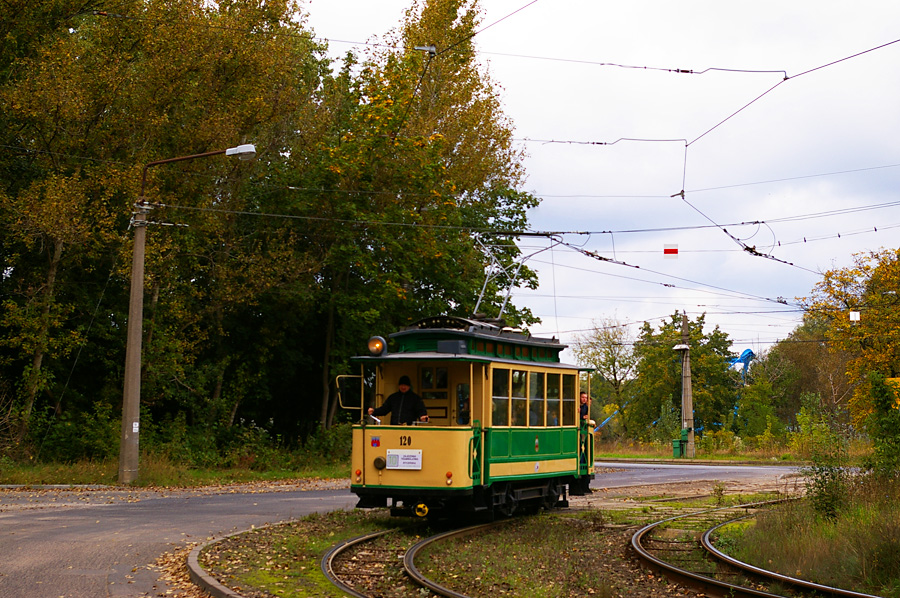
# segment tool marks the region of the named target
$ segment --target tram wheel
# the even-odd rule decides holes
[[[562,491],[560,485],[554,481],[549,481],[547,491],[545,497],[545,506],[548,510],[556,507],[559,501]]]
[[[499,503],[498,510],[501,514],[507,517],[512,516],[517,509],[518,505],[518,500],[513,489],[510,485],[506,485],[503,492],[502,502]]]

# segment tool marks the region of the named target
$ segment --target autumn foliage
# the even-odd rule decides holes
[[[299,447],[303,437],[338,420],[332,382],[373,333],[385,334],[418,317],[440,313],[469,315],[483,286],[489,246],[495,259],[510,264],[519,252],[509,238],[526,227],[526,211],[536,200],[522,191],[521,154],[513,148],[511,127],[486,70],[475,59],[473,36],[480,18],[473,2],[433,0],[413,6],[388,40],[391,47],[333,62],[293,1],[116,0],[8,0],[0,28],[0,420],[0,451],[17,456],[103,457],[118,451],[113,438],[91,455],[48,448],[61,421],[76,429],[115,419],[121,403],[131,252],[130,219],[140,191],[142,167],[149,162],[254,143],[259,157],[252,164],[213,157],[150,168],[143,200],[152,203],[147,243],[142,388],[144,447],[173,445],[175,431],[188,430],[214,454],[226,454],[241,436],[234,428],[263,429],[272,440]],[[511,280],[498,277],[489,284],[482,309],[496,311]],[[512,306],[507,315],[512,322],[531,321],[531,315]],[[525,268],[518,282],[534,285],[534,274]],[[435,54],[413,48],[434,44]]]

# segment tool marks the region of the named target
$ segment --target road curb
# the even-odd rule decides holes
[[[633,463],[637,464],[688,465],[730,466],[735,465],[747,465],[764,467],[769,466],[776,467],[780,466],[793,467],[801,467],[808,464],[809,462],[788,460],[783,461],[761,460],[741,460],[729,461],[721,460],[674,458],[641,458],[619,457],[597,457],[595,454],[595,463],[619,463],[624,464]]]
[[[258,527],[253,527],[212,539],[193,548],[187,558],[187,565],[189,576],[192,582],[215,598],[246,598],[244,595],[222,584],[215,578],[207,573],[199,563],[199,555],[206,548],[210,546],[236,536],[258,530],[281,525],[295,521],[292,519],[288,519]]]
[[[243,595],[225,586],[205,571],[199,563],[199,554],[207,547],[227,539],[231,537],[252,531],[252,529],[249,529],[211,540],[195,547],[189,554],[187,560],[187,565],[189,576],[192,582],[215,598],[245,598]]]

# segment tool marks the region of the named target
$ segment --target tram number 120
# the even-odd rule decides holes
[[[411,446],[412,444],[412,440],[411,436],[406,436],[400,435],[399,440],[400,446]]]

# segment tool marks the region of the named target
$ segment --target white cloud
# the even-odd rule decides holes
[[[612,142],[620,138],[681,139],[685,142],[620,142],[612,146],[527,143],[527,189],[545,198],[530,216],[534,230],[609,231],[731,223],[782,218],[896,201],[900,167],[876,168],[900,163],[900,81],[897,77],[900,42],[829,66],[824,66],[899,38],[900,4],[878,0],[849,3],[801,1],[720,2],[541,0],[479,34],[475,42],[494,80],[502,86],[503,106],[515,125],[517,138]],[[900,245],[900,206],[822,218],[727,228],[748,244],[800,268],[748,254],[723,232],[713,228],[652,233],[581,236],[567,235],[566,240],[641,269],[601,262],[563,248],[540,254],[531,265],[540,271],[541,289],[515,292],[515,302],[530,307],[545,320],[534,332],[562,335],[563,341],[603,316],[635,321],[666,316],[684,308],[694,317],[701,312],[736,340],[735,351],[766,345],[789,334],[801,316],[770,300],[807,295],[819,277],[810,271],[849,264],[851,253]],[[306,5],[316,34],[333,40],[366,41],[397,26],[408,3],[398,1],[314,0]],[[642,67],[701,70],[711,68],[785,71],[790,79],[779,73],[710,72],[700,75],[596,65],[548,59],[606,62]],[[486,26],[527,4],[527,0],[484,0]],[[663,243],[679,243],[679,259],[663,260]],[[348,50],[347,44],[331,43],[336,55]],[[689,190],[684,200],[675,196],[683,187]]]

